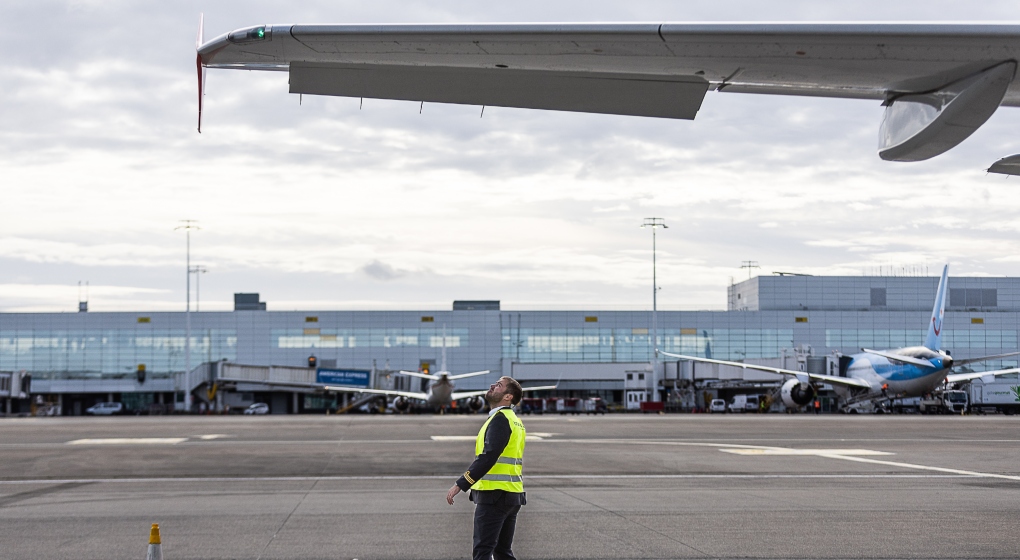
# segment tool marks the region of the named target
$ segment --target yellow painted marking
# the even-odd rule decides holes
[[[187,438],[101,438],[97,439],[79,439],[66,442],[69,445],[165,445],[172,445],[187,441]]]

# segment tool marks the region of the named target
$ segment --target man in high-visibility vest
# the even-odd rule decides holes
[[[458,492],[470,490],[469,498],[475,503],[473,549],[473,559],[478,560],[515,560],[512,547],[517,515],[522,505],[527,504],[523,484],[523,455],[525,443],[525,427],[510,406],[519,404],[523,394],[520,384],[510,377],[502,377],[491,386],[485,396],[491,408],[489,416],[477,435],[475,449],[475,460],[447,493],[447,502],[452,505]]]

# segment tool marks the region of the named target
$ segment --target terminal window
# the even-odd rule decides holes
[[[959,288],[951,288],[949,305],[952,307],[997,307],[997,289]]]
[[[870,288],[870,306],[875,307],[883,307],[887,305],[887,295],[886,288]]]

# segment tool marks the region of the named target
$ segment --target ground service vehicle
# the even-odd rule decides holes
[[[721,399],[714,399],[710,402],[709,409],[709,413],[725,413],[727,410],[727,406],[725,400]]]
[[[602,399],[597,397],[592,397],[584,401],[584,409],[587,414],[605,414],[607,410],[607,407]]]
[[[728,412],[745,412],[747,404],[747,395],[741,394],[734,396],[728,407]]]
[[[980,383],[976,382],[969,384],[968,388],[970,399],[971,411],[980,413],[995,412],[1001,412],[1007,414],[1013,414],[1020,413],[1020,380],[1002,380],[991,383]]]
[[[947,390],[933,393],[930,396],[922,397],[919,402],[918,409],[922,414],[962,414],[967,411],[969,399],[966,391],[958,390]]]

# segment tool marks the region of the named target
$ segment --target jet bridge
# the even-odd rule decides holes
[[[252,403],[244,401],[241,394],[263,394],[255,400],[260,402],[272,400],[271,407],[274,411],[286,409],[296,413],[299,409],[298,399],[300,395],[324,394],[324,384],[317,380],[318,369],[313,367],[275,366],[261,366],[238,364],[227,362],[209,362],[192,369],[188,375],[179,375],[178,386],[189,390],[198,402],[207,404],[214,411],[224,411],[226,406],[245,406]],[[376,376],[370,374],[369,387]],[[291,404],[286,403],[289,396]],[[345,396],[344,403],[348,400]]]

